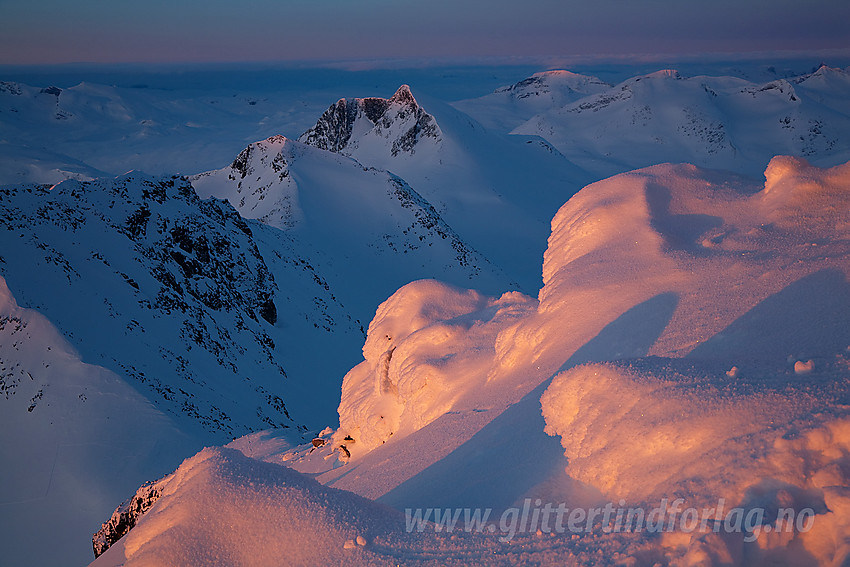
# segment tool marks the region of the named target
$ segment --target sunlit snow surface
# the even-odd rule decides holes
[[[418,282],[404,287],[379,308],[364,348],[365,361],[345,377],[338,429],[323,447],[292,447],[260,434],[233,444],[269,464],[256,463],[226,451],[208,450],[184,463],[182,477],[122,543],[95,564],[147,564],[151,557],[179,557],[182,564],[270,564],[290,556],[293,564],[471,563],[492,564],[677,564],[681,565],[840,564],[848,554],[850,403],[850,262],[850,164],[821,170],[798,158],[776,157],[767,169],[765,185],[691,166],[665,165],[625,174],[589,186],[564,205],[554,219],[543,269],[545,284],[537,300],[513,293],[497,299],[434,282]],[[579,534],[520,533],[507,542],[497,534],[406,532],[403,515],[328,489],[273,464],[285,464],[316,477],[325,486],[350,490],[400,510],[419,507],[490,507],[501,511],[530,499],[579,506],[622,501],[627,506],[648,506],[681,497],[684,506],[707,507],[722,498],[732,506],[810,508],[815,514],[812,529],[804,532],[609,534],[597,530]]]

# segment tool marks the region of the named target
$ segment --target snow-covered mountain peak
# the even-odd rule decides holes
[[[844,79],[850,78],[850,73],[848,70],[829,66],[823,63],[813,73],[799,77],[796,82],[803,82],[811,78],[818,77],[840,77]]]
[[[532,75],[533,77],[557,78],[575,80],[583,81],[589,79],[595,79],[595,77],[579,74],[568,70],[560,69],[552,70],[539,72]]]
[[[608,91],[603,92],[598,96],[607,97],[611,91],[630,92],[642,92],[647,91],[653,93],[658,90],[663,90],[675,88],[671,83],[681,81],[684,83],[692,82],[692,79],[684,77],[676,69],[663,69],[654,72],[633,77],[626,80]]]
[[[766,83],[762,85],[747,87],[741,90],[741,93],[751,94],[754,99],[762,98],[765,94],[787,103],[800,103],[800,99],[792,83],[785,79],[779,79]]]
[[[816,90],[825,95],[835,95],[842,96],[850,84],[850,68],[846,69],[831,67],[824,64],[812,73],[789,79],[795,85],[805,88]]]
[[[849,141],[846,134],[850,118],[850,78],[844,72],[823,68],[803,80],[779,78],[762,84],[727,76],[684,76],[673,70],[663,70],[629,79],[611,88],[557,108],[548,108],[514,129],[513,134],[539,135],[551,143],[567,158],[602,175],[610,175],[627,166],[636,168],[666,162],[684,162],[717,169],[726,169],[755,176],[761,174],[774,155],[796,155],[821,161],[815,165],[832,165],[845,161]],[[621,162],[616,168],[605,165],[599,154]]]
[[[360,159],[374,157],[412,155],[424,147],[437,148],[442,140],[442,133],[434,117],[425,111],[416,101],[408,85],[403,85],[388,99],[378,97],[343,99],[334,104],[320,117],[315,126],[297,138],[299,142]]]
[[[270,168],[276,173],[280,173],[279,177],[282,181],[288,174],[286,156],[291,157],[292,142],[283,135],[276,135],[263,140],[252,143],[239,153],[230,166],[231,172],[231,179],[244,179],[254,174],[259,169]]]
[[[195,187],[203,196],[215,196],[226,199],[243,215],[281,229],[294,228],[303,217],[297,198],[297,186],[291,177],[290,166],[297,152],[294,146],[299,145],[281,135],[276,135],[263,140],[254,142],[241,151],[228,167],[196,175],[189,178]]]

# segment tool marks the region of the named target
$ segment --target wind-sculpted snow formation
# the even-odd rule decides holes
[[[339,553],[342,563],[380,563],[389,556],[398,563],[575,564],[768,565],[841,565],[850,552],[847,455],[850,451],[850,327],[850,223],[850,163],[822,170],[799,158],[775,157],[765,170],[765,184],[688,165],[661,165],[620,175],[588,186],[569,200],[555,216],[543,267],[544,285],[536,299],[512,292],[496,298],[427,280],[403,287],[380,307],[368,330],[363,362],[346,375],[339,409],[340,429],[305,446],[286,448],[259,433],[234,444],[250,456],[312,474],[324,485],[349,490],[401,509],[475,507],[506,511],[534,502],[565,503],[570,508],[600,507],[606,502],[647,510],[660,502],[666,514],[687,509],[715,512],[720,501],[745,513],[761,510],[760,520],[733,533],[712,528],[658,533],[603,530],[599,522],[569,533],[519,532],[508,538],[498,520],[480,533],[433,534],[433,529],[401,535],[403,520],[386,511],[386,526],[359,539],[371,527],[333,521],[331,548],[293,543],[291,553]],[[99,565],[141,561],[147,551],[179,557],[215,543],[217,556],[195,562],[213,565],[247,549],[228,527],[194,530],[196,520],[170,512],[168,502],[189,501],[190,492],[176,491],[139,521],[138,545],[108,550]],[[305,481],[274,480],[271,488],[233,478],[229,483],[198,483],[193,490],[203,497],[235,493],[276,518],[297,518],[272,493]],[[315,530],[271,526],[254,549],[266,549],[264,542],[294,541],[291,529],[308,539]],[[809,511],[812,523],[779,530],[779,510]],[[180,537],[160,533],[165,525],[177,526]],[[328,496],[327,507],[345,499]]]

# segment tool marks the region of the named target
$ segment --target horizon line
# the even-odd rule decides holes
[[[348,71],[388,70],[413,68],[462,67],[487,67],[536,65],[564,68],[571,65],[606,64],[636,64],[660,62],[704,63],[785,59],[798,59],[828,57],[850,59],[850,48],[828,48],[807,50],[771,50],[723,52],[647,53],[621,53],[561,55],[483,56],[363,57],[357,58],[328,58],[280,60],[160,61],[89,61],[30,63],[0,63],[0,70],[12,70],[31,69],[37,70],[87,68],[131,67],[137,69],[165,68],[172,69],[201,68],[239,66],[303,69],[330,69]]]

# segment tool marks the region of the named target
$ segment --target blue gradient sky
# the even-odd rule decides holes
[[[850,48],[850,0],[434,0],[426,1],[389,0],[0,0],[0,63],[258,61],[329,59],[339,60],[396,57],[615,55],[642,53],[692,54],[696,53]]]

